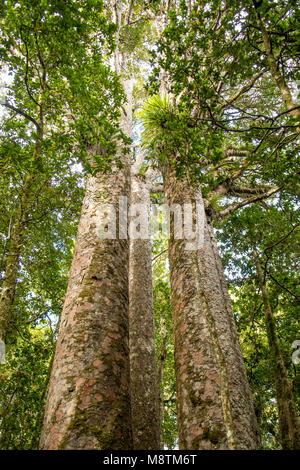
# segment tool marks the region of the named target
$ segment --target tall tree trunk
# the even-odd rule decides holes
[[[128,289],[129,243],[127,239],[127,226],[113,238],[103,239],[103,220],[99,212],[104,204],[118,209],[119,197],[130,197],[130,183],[129,160],[126,155],[123,169],[114,168],[112,172],[88,177],[66,296],[60,322],[60,326],[49,387],[40,444],[41,449],[132,449],[129,368],[129,294]],[[123,130],[130,136],[131,130],[131,100],[129,96],[127,109],[123,116]],[[105,206],[107,214],[111,212],[109,206]],[[122,214],[117,210],[117,222]]]
[[[254,449],[260,447],[260,442],[254,408],[239,343],[223,271],[212,229],[207,223],[204,208],[202,212],[203,244],[196,250],[187,250],[186,240],[174,238],[174,225],[171,218],[171,233],[169,241],[169,256],[172,294],[171,298],[173,315],[174,333],[179,439],[180,449]],[[201,192],[189,189],[187,180],[177,180],[173,170],[167,169],[164,174],[166,202],[169,206],[173,204],[202,203]]]
[[[265,313],[267,335],[273,363],[279,421],[280,432],[282,448],[293,450],[300,449],[300,424],[299,420],[291,382],[288,376],[280,343],[276,330],[276,326],[269,298],[269,294],[265,283],[260,260],[255,249],[253,252],[255,261],[258,279],[263,301]]]
[[[158,390],[156,376],[155,338],[153,310],[152,265],[152,250],[150,238],[150,193],[149,186],[142,176],[132,176],[131,191],[131,204],[142,204],[139,210],[148,227],[147,233],[140,233],[141,239],[130,239],[130,279],[129,283],[130,299],[130,368],[131,390],[132,424],[134,449],[156,450],[160,448],[160,430],[158,396]],[[135,223],[139,220],[143,226],[139,216]],[[133,224],[136,217],[132,217]],[[148,239],[142,238],[148,235]]]

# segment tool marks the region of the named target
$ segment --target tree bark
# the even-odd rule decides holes
[[[277,332],[268,292],[264,279],[261,263],[256,250],[253,251],[255,261],[258,279],[263,301],[265,313],[267,335],[273,363],[276,393],[279,421],[280,433],[282,448],[290,450],[300,450],[300,424],[291,382],[285,365],[284,358]]]
[[[160,448],[160,427],[158,397],[158,391],[156,375],[155,337],[153,311],[152,264],[151,258],[152,250],[150,238],[130,239],[130,279],[129,283],[130,301],[130,367],[131,389],[132,424],[134,449],[156,450]],[[132,177],[131,192],[131,204],[142,204],[141,211],[148,227],[147,234],[141,232],[141,237],[146,235],[150,236],[150,189],[151,181],[147,182],[144,176],[136,175]]]
[[[197,250],[185,250],[187,240],[174,238],[174,224],[171,218],[171,231],[169,241],[169,256],[172,293],[171,297],[174,328],[175,362],[179,440],[180,449],[253,449],[261,447],[252,398],[249,387],[222,267],[212,230],[207,221],[203,209],[202,232],[203,242]],[[187,180],[177,180],[173,171],[169,167],[164,173],[166,203],[170,206],[174,204],[197,203],[202,204],[201,192],[189,189]]]
[[[131,411],[130,400],[129,329],[129,293],[128,289],[129,251],[129,242],[127,238],[127,225],[121,229],[121,223],[115,237],[103,239],[103,213],[112,214],[109,208],[100,214],[101,207],[108,204],[116,210],[116,223],[119,219],[119,197],[130,197],[130,180],[129,155],[123,157],[124,169],[113,168],[111,172],[88,177],[78,230],[66,297],[60,321],[60,326],[51,375],[40,442],[40,449],[108,449],[127,450],[132,448]],[[132,121],[131,85],[128,81],[124,86],[128,99],[128,104],[122,118],[123,131],[130,137]]]
[[[60,322],[60,327],[51,377],[40,444],[41,449],[131,449],[131,432],[129,382],[128,312],[128,269],[129,253],[127,240],[111,239],[100,239],[99,234],[100,218],[97,211],[101,204],[109,203],[117,207],[119,196],[129,194],[129,179],[125,172],[116,171],[107,175],[100,174],[95,177],[89,176],[79,225],[67,292]]]

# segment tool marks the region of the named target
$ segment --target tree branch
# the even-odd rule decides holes
[[[277,62],[273,53],[271,40],[270,36],[260,15],[257,9],[257,2],[253,1],[255,9],[256,18],[261,32],[264,45],[265,51],[269,66],[271,74],[277,86],[280,91],[281,95],[287,109],[290,113],[295,119],[297,123],[297,131],[300,132],[300,112],[299,107],[296,106],[294,102],[289,88],[283,76],[280,72]]]
[[[266,71],[266,69],[263,69],[263,70],[254,75],[250,81],[242,87],[234,94],[228,99],[223,103],[222,108],[223,109],[229,106],[235,101],[243,94],[250,90],[255,83]]]
[[[274,282],[280,287],[287,292],[298,301],[300,301],[300,298],[291,291],[286,287],[279,282],[268,270],[267,273]]]
[[[7,102],[1,102],[0,104],[12,110],[18,114],[21,115],[33,123],[36,127],[38,132],[41,132],[41,128],[37,121],[25,112],[17,108],[10,104],[6,101]]]
[[[263,195],[268,191],[274,189],[274,187],[262,186],[252,187],[242,186],[238,186],[234,185],[229,187],[228,194],[239,195]]]
[[[230,214],[236,210],[250,204],[267,198],[279,191],[281,189],[279,186],[275,186],[265,193],[260,195],[249,198],[242,201],[236,204],[229,205],[228,207],[220,211],[215,211],[214,216],[214,218],[222,218]]]

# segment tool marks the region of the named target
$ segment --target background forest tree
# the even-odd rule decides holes
[[[83,2],[33,0],[24,2],[5,1],[1,9],[1,32],[2,106],[0,154],[0,283],[0,333],[6,344],[6,363],[0,366],[0,448],[5,449],[38,449],[44,410],[61,313],[66,293],[86,180],[92,177],[108,178],[124,166],[124,159],[129,153],[132,165],[144,156],[138,175],[143,179],[147,172],[164,172],[166,167],[191,188],[201,187],[207,219],[214,228],[224,268],[264,449],[297,448],[297,435],[288,438],[284,425],[290,418],[282,409],[290,399],[299,411],[299,365],[292,363],[293,342],[298,339],[299,268],[298,171],[300,112],[297,83],[300,79],[297,49],[299,45],[299,12],[296,1],[285,0],[256,2],[218,1],[118,1],[113,3],[88,0]],[[162,448],[173,449],[178,447],[173,328],[167,240],[163,237],[152,241],[153,297],[156,352],[156,374],[158,382]],[[263,292],[267,292],[272,319],[272,327],[280,347],[284,369],[276,370],[277,358],[273,348]],[[162,180],[158,175],[157,187],[150,190],[152,203],[165,202],[165,196],[158,188]],[[291,392],[289,398],[277,381],[283,376],[290,382]],[[130,105],[133,111],[133,123],[129,133],[122,126],[122,119],[130,117]],[[132,98],[127,83],[133,84]],[[99,147],[90,156],[96,142]]]

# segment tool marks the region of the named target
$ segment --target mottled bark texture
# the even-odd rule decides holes
[[[13,305],[17,283],[20,256],[23,245],[24,234],[26,227],[26,220],[32,199],[32,185],[35,179],[31,175],[27,175],[23,186],[20,200],[18,206],[14,226],[11,233],[5,267],[5,273],[1,289],[0,304],[0,340],[5,342],[8,331],[9,331],[11,318],[11,310]]]
[[[136,214],[132,216],[131,222],[135,225],[143,219],[146,223],[148,233],[140,232],[140,239],[131,237],[130,244],[130,280],[129,284],[130,300],[130,367],[131,389],[132,425],[134,449],[160,449],[160,427],[158,397],[158,391],[156,375],[155,337],[153,311],[152,266],[151,258],[152,252],[150,236],[150,191],[151,179],[147,180],[145,175],[133,175],[131,181],[131,204],[138,204]],[[148,239],[143,238],[148,235]]]
[[[129,179],[125,172],[118,171],[105,175],[89,176],[79,225],[67,292],[60,322],[60,327],[51,377],[40,444],[41,449],[131,449],[131,433],[129,383],[128,310],[128,272],[129,252],[127,240],[111,239],[101,239],[98,232],[102,221],[97,209],[103,204],[112,204],[117,208],[119,196],[129,194]]]
[[[113,168],[111,172],[88,177],[78,230],[66,297],[60,321],[60,326],[51,376],[40,443],[41,449],[111,449],[126,450],[132,448],[130,396],[129,331],[129,242],[127,238],[127,225],[118,234],[119,208],[119,197],[130,197],[130,178],[129,157],[123,157],[124,169]],[[103,204],[109,204],[116,209],[117,237],[103,239],[103,235],[105,215],[111,212],[109,208],[103,212]],[[123,131],[130,137],[131,133],[131,99],[132,87],[130,83],[123,84],[128,97],[127,109],[122,118]],[[110,223],[107,217],[108,227],[110,231]]]
[[[276,392],[276,396],[278,411],[281,442],[283,449],[296,450],[300,450],[300,424],[291,382],[286,368],[284,358],[279,339],[277,334],[275,322],[270,302],[269,295],[265,282],[260,260],[255,249],[254,255],[259,283],[264,305],[266,324],[267,336],[272,358]]]
[[[174,238],[171,217],[171,233],[169,243],[169,254],[171,281],[175,352],[175,363],[179,436],[180,449],[254,449],[260,447],[260,442],[252,398],[249,387],[222,267],[212,229],[208,223],[203,209],[203,224],[204,238],[202,246],[196,250],[186,250],[186,240]],[[170,205],[194,202],[202,203],[200,191],[194,191],[189,188],[186,180],[179,181],[175,177],[173,171],[167,170],[164,175],[166,203]]]

